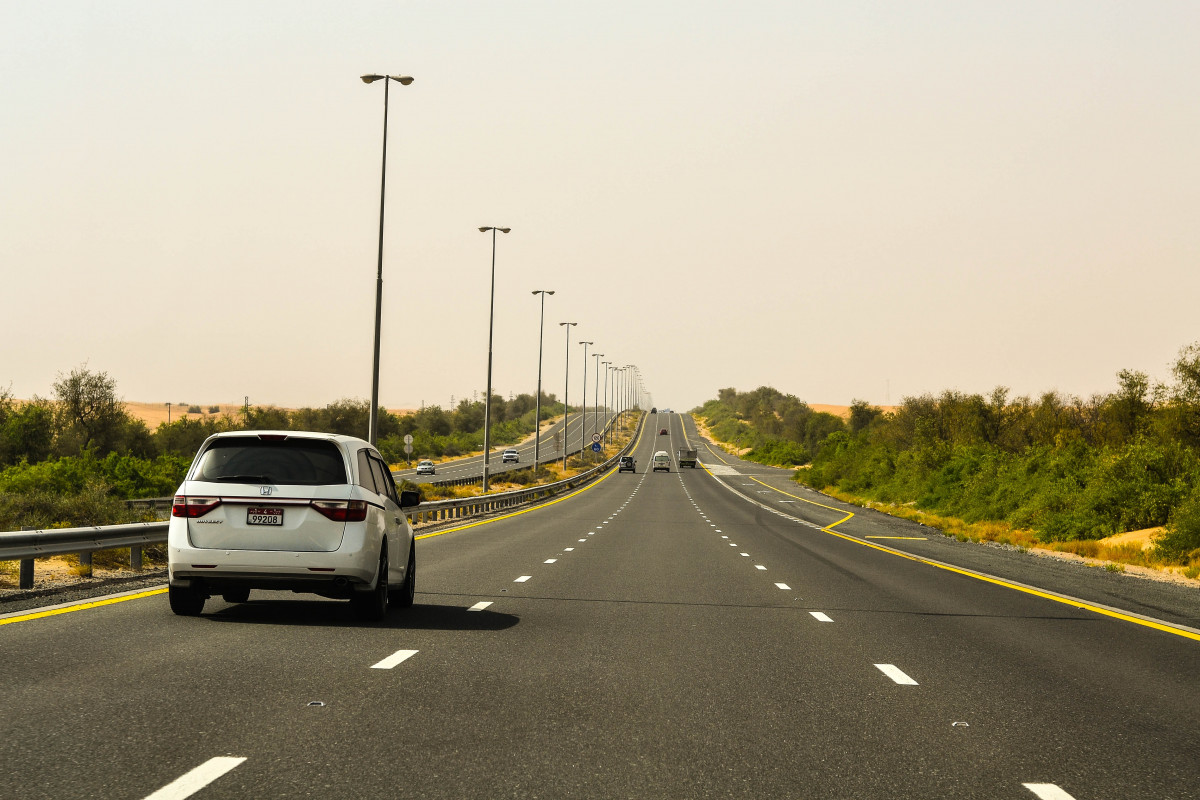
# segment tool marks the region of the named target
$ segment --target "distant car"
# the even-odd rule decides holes
[[[668,430],[667,428],[663,428],[659,430],[659,435],[668,435]]]
[[[507,463],[511,462],[518,463],[520,459],[518,449],[510,448],[503,451],[502,456],[502,463]]]
[[[670,471],[671,459],[668,453],[660,450],[655,453],[652,459],[652,471]]]
[[[214,434],[205,441],[174,496],[168,532],[168,600],[175,615],[199,616],[207,599],[216,594],[232,604],[246,602],[252,589],[289,590],[348,600],[359,618],[381,620],[391,605],[413,605],[416,566],[413,530],[403,510],[420,505],[417,491],[398,492],[386,462],[369,442],[350,436],[294,431],[240,431]]]
[[[631,456],[622,456],[619,460],[619,466],[618,471],[621,472],[628,471],[636,473],[636,460]]]
[[[429,460],[421,460],[416,467],[416,475],[435,475],[435,466],[433,462]]]

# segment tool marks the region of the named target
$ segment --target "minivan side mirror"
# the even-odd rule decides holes
[[[400,505],[402,509],[414,508],[420,505],[421,501],[421,497],[420,492],[411,490],[405,490],[400,493]]]

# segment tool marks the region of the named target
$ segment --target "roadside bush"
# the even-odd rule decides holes
[[[0,493],[0,530],[18,530],[25,526],[39,529],[59,527],[74,527],[108,525],[147,520],[146,512],[127,508],[125,503],[111,494],[111,487],[102,482],[94,481],[84,486],[79,492],[67,496],[42,490],[18,494]]]
[[[1191,493],[1173,512],[1164,532],[1156,541],[1155,554],[1169,563],[1185,564],[1190,560],[1200,560],[1200,487]]]

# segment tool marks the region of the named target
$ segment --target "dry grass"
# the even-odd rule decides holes
[[[1163,529],[1155,528],[1118,534],[1104,539],[1041,543],[1032,530],[1019,528],[1002,521],[967,522],[961,519],[924,512],[911,505],[898,505],[871,501],[830,488],[822,490],[827,494],[849,504],[880,511],[889,515],[917,522],[936,529],[961,541],[994,542],[1043,553],[1078,558],[1091,565],[1115,572],[1125,572],[1127,567],[1132,567],[1140,574],[1150,576],[1165,576],[1172,579],[1194,581],[1200,578],[1200,557],[1196,557],[1186,566],[1167,564],[1156,556],[1153,547],[1153,539]]]

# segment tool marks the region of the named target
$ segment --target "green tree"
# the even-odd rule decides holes
[[[129,426],[129,419],[116,392],[116,383],[107,373],[90,371],[85,365],[74,370],[65,377],[61,375],[53,385],[57,406],[60,452],[67,454],[78,453],[85,449],[93,449],[99,452],[109,452],[116,448]]]

